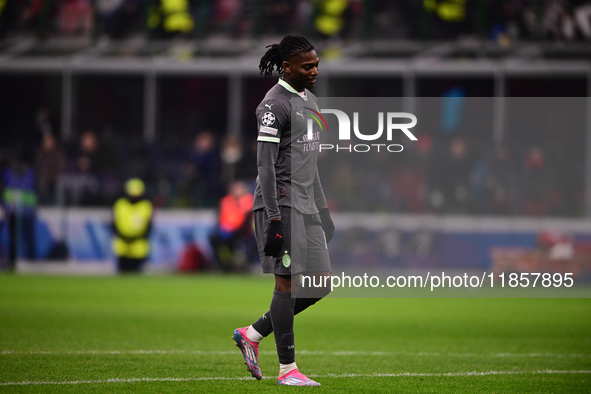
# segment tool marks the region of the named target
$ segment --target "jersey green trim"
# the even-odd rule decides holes
[[[278,83],[290,92],[296,94],[305,101],[308,101],[308,97],[306,94],[306,97],[302,97],[300,93],[297,91],[290,85],[282,79],[279,79]]]
[[[259,136],[257,139],[257,141],[269,142],[280,143],[280,138],[278,137],[273,137]]]

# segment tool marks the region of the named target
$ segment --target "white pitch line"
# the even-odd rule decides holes
[[[341,356],[400,356],[423,357],[485,357],[508,358],[514,357],[535,358],[590,358],[591,354],[564,354],[542,353],[490,353],[486,354],[470,353],[451,353],[429,352],[394,352],[372,351],[320,351],[300,350],[296,353],[300,355]],[[5,350],[0,352],[0,355],[140,355],[163,354],[214,355],[233,355],[238,354],[237,350],[219,351],[179,350],[112,350],[62,351],[17,351]],[[275,355],[276,351],[261,351],[260,354],[265,355]]]
[[[496,375],[561,374],[590,374],[591,370],[568,371],[552,370],[539,370],[537,371],[490,371],[480,372],[474,371],[468,372],[446,373],[411,373],[373,374],[337,374],[315,375],[309,375],[309,377],[318,378],[353,378],[357,377],[368,378],[424,377],[461,377],[484,376]],[[16,386],[39,385],[68,385],[91,384],[124,383],[149,382],[177,382],[200,381],[236,381],[253,380],[253,377],[204,377],[182,378],[174,378],[140,378],[118,379],[95,380],[61,381],[63,382],[49,381],[39,382],[34,381],[12,382],[6,382],[0,383],[0,386]],[[262,379],[274,379],[276,378],[267,376]]]

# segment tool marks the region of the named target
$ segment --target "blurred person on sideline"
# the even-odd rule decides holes
[[[221,199],[219,207],[219,218],[217,227],[209,238],[215,255],[216,261],[221,268],[225,271],[244,268],[249,255],[252,255],[251,250],[256,249],[256,243],[252,229],[252,209],[254,197],[249,191],[245,183],[241,182],[233,182],[229,188],[229,193]]]
[[[221,160],[220,155],[216,147],[216,142],[213,134],[208,131],[203,131],[197,135],[194,141],[193,149],[190,155],[190,161],[194,168],[195,186],[195,198],[194,205],[198,207],[215,207],[221,196],[221,185],[220,181],[221,177]]]
[[[101,154],[100,146],[98,138],[95,132],[91,130],[86,130],[79,136],[79,144],[75,153],[74,154],[74,167],[77,172],[87,172],[91,171],[97,175],[104,170],[104,163],[103,154]]]
[[[69,180],[68,186],[74,191],[74,204],[91,205],[100,205],[100,182],[106,167],[106,157],[108,156],[101,147],[97,136],[95,132],[91,130],[86,130],[80,135],[78,144],[71,158],[70,166],[71,174],[76,176]]]
[[[547,156],[542,148],[537,145],[533,145],[527,151],[524,156],[522,164],[520,182],[522,193],[522,214],[530,216],[543,216],[551,212],[552,209],[561,203],[563,197],[561,191],[555,187],[556,176],[554,172]]]
[[[56,139],[52,133],[45,133],[41,145],[37,151],[36,156],[37,185],[41,204],[46,203],[50,203],[54,201],[57,177],[65,171],[66,165],[66,157],[63,148],[57,143]]]
[[[221,174],[224,184],[229,185],[237,178],[237,174],[243,167],[247,167],[242,160],[244,157],[244,151],[240,139],[234,136],[228,136],[224,139],[221,151],[221,155],[222,169]]]
[[[439,212],[452,213],[466,213],[470,211],[471,207],[471,173],[473,166],[473,161],[470,154],[467,142],[463,139],[459,137],[453,137],[450,141],[447,149],[435,158],[429,179],[429,185],[431,189],[429,193],[430,204]]]
[[[487,162],[488,171],[486,183],[487,193],[487,203],[486,214],[514,214],[518,211],[518,207],[516,207],[518,178],[516,169],[510,154],[508,147],[502,144],[496,144],[493,149],[492,156]]]
[[[17,258],[22,257],[29,260],[34,260],[36,256],[35,232],[36,220],[37,195],[35,187],[36,179],[35,171],[28,159],[23,153],[16,158],[11,159],[9,166],[2,172],[2,196],[4,212],[7,217],[10,241],[8,265],[8,270],[14,270]],[[21,246],[25,246],[23,250],[19,250]]]
[[[145,187],[143,181],[137,178],[133,178],[126,182],[125,187],[126,195],[118,199],[113,206],[113,218],[112,227],[114,234],[112,242],[112,249],[118,260],[118,270],[121,273],[134,272],[140,272],[144,263],[148,257],[150,252],[149,236],[152,228],[153,210],[152,204],[148,199],[144,197]]]
[[[417,134],[417,143],[412,146],[412,158],[399,167],[394,169],[390,178],[390,183],[392,194],[392,200],[394,209],[404,212],[411,213],[424,213],[427,209],[426,198],[428,185],[426,184],[427,180],[427,176],[433,159],[433,140],[431,136],[424,133]]]
[[[244,180],[250,186],[254,187],[254,182],[257,175],[256,168],[250,164],[256,160],[256,143],[245,146],[239,138],[234,136],[229,136],[224,139],[221,150],[222,170],[221,176],[225,186],[237,180]]]

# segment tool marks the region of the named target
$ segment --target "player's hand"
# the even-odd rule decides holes
[[[333,237],[335,229],[335,227],[330,215],[328,208],[321,208],[319,211],[320,216],[323,227],[325,234],[327,244],[329,242],[330,242]]]
[[[284,238],[283,224],[281,220],[270,220],[269,226],[267,230],[267,238],[264,250],[265,255],[275,257],[276,257],[280,254],[283,244]]]

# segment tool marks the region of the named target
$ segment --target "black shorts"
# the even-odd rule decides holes
[[[272,273],[278,275],[290,275],[309,272],[331,272],[330,260],[325,236],[319,214],[305,215],[294,209],[284,206],[280,206],[281,218],[284,229],[284,238],[283,249],[277,258],[264,255],[264,248],[269,220],[265,209],[254,210],[255,235],[264,273]]]

